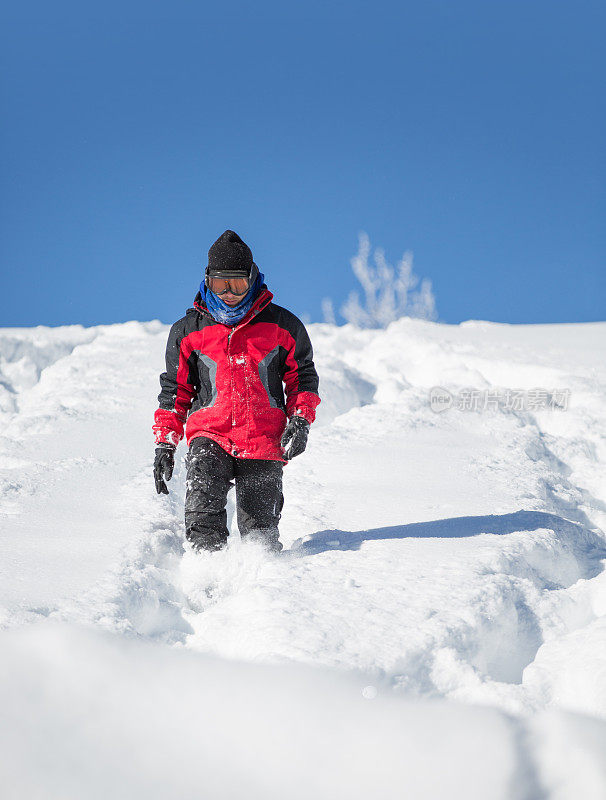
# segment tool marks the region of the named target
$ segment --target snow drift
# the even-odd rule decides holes
[[[286,504],[280,531],[286,550],[277,558],[240,541],[234,530],[227,551],[199,558],[184,548],[182,518],[184,468],[180,457],[168,497],[156,497],[153,490],[151,424],[168,327],[156,322],[107,326],[0,330],[0,624],[2,729],[0,780],[17,797],[57,797],[144,796],[272,796],[598,798],[606,794],[606,485],[605,324],[516,326],[471,322],[454,327],[404,318],[376,332],[322,324],[310,326],[323,399],[307,452],[285,468]],[[437,387],[447,402],[440,414],[430,402]]]

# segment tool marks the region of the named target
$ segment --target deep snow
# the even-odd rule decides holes
[[[281,537],[287,549],[277,558],[232,536],[227,551],[198,557],[183,547],[184,445],[166,498],[154,495],[151,426],[168,327],[157,322],[81,327],[0,330],[0,621],[2,729],[0,785],[11,787],[13,797],[114,797],[119,785],[128,797],[205,796],[330,797],[600,798],[606,795],[606,396],[606,324],[513,326],[471,321],[455,327],[403,318],[382,332],[319,324],[310,326],[323,399],[307,452],[287,466]],[[487,408],[431,410],[431,387],[439,387]],[[549,406],[563,396],[566,409]]]

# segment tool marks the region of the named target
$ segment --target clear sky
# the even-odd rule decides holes
[[[312,320],[321,320],[321,297],[331,296],[337,306],[356,285],[349,263],[361,230],[395,262],[407,248],[414,252],[416,274],[432,279],[441,321],[456,322],[471,318],[511,322],[580,321],[606,319],[605,5],[602,1],[482,0],[403,2],[261,2],[33,3],[4,11],[0,26],[1,108],[0,262],[2,271],[0,325],[108,323],[132,319],[174,321],[190,305],[204,269],[208,247],[226,227],[234,229],[248,242],[277,302]]]

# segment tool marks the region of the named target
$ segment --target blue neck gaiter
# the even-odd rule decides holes
[[[206,285],[204,280],[200,285],[200,291],[203,298],[209,311],[215,320],[226,325],[235,325],[243,319],[250,309],[257,298],[264,283],[264,275],[259,272],[256,279],[246,294],[238,304],[233,308],[228,305],[217,295],[210,290]]]

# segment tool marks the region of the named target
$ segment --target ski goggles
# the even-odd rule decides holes
[[[229,292],[234,295],[238,296],[242,296],[246,294],[250,287],[250,279],[247,277],[236,277],[224,278],[207,276],[207,286],[215,295],[222,295]]]

